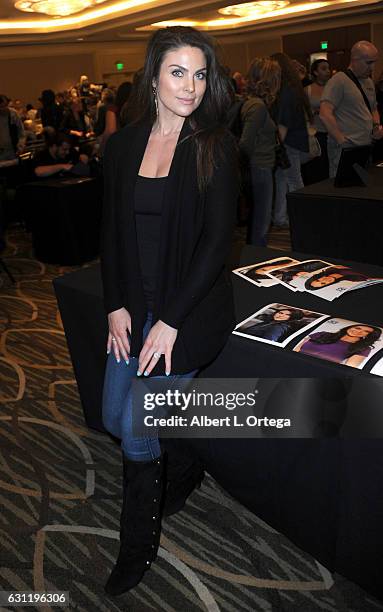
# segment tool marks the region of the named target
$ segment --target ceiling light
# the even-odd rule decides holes
[[[15,4],[16,9],[27,12],[36,12],[58,17],[66,16],[83,11],[96,5],[106,0],[18,0]]]
[[[259,0],[261,1],[248,2],[229,6],[219,9],[218,12],[224,15],[232,15],[242,17],[246,17],[253,15],[254,17],[263,13],[270,13],[274,11],[280,10],[286,7],[290,4],[290,0]]]

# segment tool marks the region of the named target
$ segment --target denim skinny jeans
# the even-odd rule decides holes
[[[116,437],[121,439],[121,447],[126,457],[132,461],[150,461],[160,456],[161,452],[158,436],[155,432],[149,437],[135,437],[133,431],[133,419],[143,419],[145,412],[143,404],[133,406],[133,397],[132,386],[133,380],[137,377],[138,357],[130,357],[128,366],[122,358],[118,363],[112,350],[108,356],[104,381],[102,413],[103,423],[107,431]],[[166,388],[181,388],[192,378],[197,374],[197,370],[185,374],[156,377],[150,377],[146,380],[142,379],[142,384],[150,384],[150,380],[164,381]],[[152,316],[150,312],[144,327],[143,334],[143,340],[148,336],[152,321]]]
[[[275,197],[273,223],[277,226],[283,226],[288,224],[287,201],[286,197],[288,192],[295,191],[304,187],[301,171],[300,151],[288,145],[285,145],[286,150],[291,166],[287,169],[278,168],[275,173]]]

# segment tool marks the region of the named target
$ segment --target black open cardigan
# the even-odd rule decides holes
[[[218,160],[214,175],[204,195],[200,195],[197,184],[196,151],[191,129],[186,118],[178,140],[165,188],[159,254],[159,275],[154,299],[153,324],[159,319],[179,330],[172,354],[172,373],[181,374],[203,366],[213,359],[222,348],[234,326],[234,313],[231,283],[225,263],[229,253],[235,220],[239,185],[235,142],[230,133],[223,137],[224,155]],[[147,314],[138,254],[134,207],[134,191],[138,173],[151,130],[151,125],[129,125],[109,138],[104,155],[104,208],[101,239],[101,264],[105,309],[109,313],[124,306],[132,317],[131,356],[138,356],[142,347],[142,333]],[[164,375],[165,361],[162,357],[152,371],[152,375]]]

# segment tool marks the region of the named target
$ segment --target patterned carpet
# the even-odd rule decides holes
[[[209,476],[200,489],[191,496],[184,511],[164,521],[159,557],[138,588],[114,600],[104,594],[103,587],[117,553],[121,479],[120,450],[109,437],[86,429],[63,330],[51,284],[52,278],[69,270],[40,263],[32,257],[30,239],[19,226],[9,230],[4,259],[17,280],[13,286],[4,274],[0,274],[0,437],[0,588],[5,590],[70,591],[70,611],[189,612],[280,612],[376,612],[383,609],[383,605],[341,576],[332,576],[309,555],[302,551],[227,495]],[[289,248],[287,232],[277,232],[269,246]],[[238,253],[242,245],[244,230],[238,228],[233,253]],[[37,609],[51,610],[48,604]]]

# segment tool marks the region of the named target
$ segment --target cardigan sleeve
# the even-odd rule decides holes
[[[119,283],[118,270],[117,242],[116,219],[116,206],[115,187],[114,164],[113,155],[114,151],[113,146],[114,141],[113,134],[107,142],[104,153],[103,162],[104,184],[103,215],[102,214],[101,237],[100,254],[101,268],[104,296],[104,303],[107,313],[117,310],[124,305]]]
[[[175,292],[166,305],[160,319],[172,327],[178,329],[191,311],[209,292],[224,267],[231,248],[232,235],[236,218],[237,202],[239,191],[239,179],[237,155],[237,151],[234,139],[229,135],[223,145],[223,152],[206,192],[204,227],[186,275],[181,286]]]

